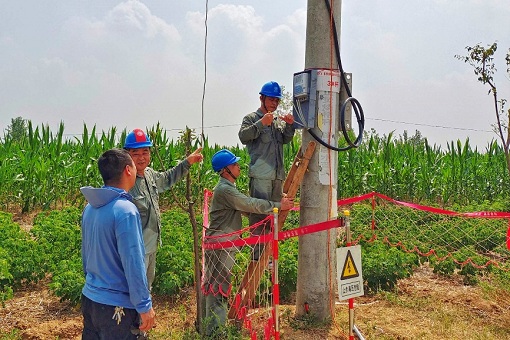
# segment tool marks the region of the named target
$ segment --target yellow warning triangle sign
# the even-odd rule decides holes
[[[350,250],[348,250],[345,262],[342,270],[341,279],[342,280],[358,277],[360,275],[356,266]]]

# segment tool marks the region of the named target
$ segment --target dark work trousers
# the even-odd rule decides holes
[[[283,182],[280,180],[268,180],[264,179],[250,178],[249,187],[251,197],[277,202],[281,201],[283,194]],[[252,236],[267,234],[270,230],[270,223],[266,222],[252,230]],[[252,256],[252,260],[258,261],[259,258],[264,248],[264,244],[255,244]],[[262,220],[268,215],[251,213],[249,216],[249,224],[252,225]]]
[[[134,309],[123,308],[124,315],[121,318],[121,322],[117,325],[117,320],[112,318],[115,312],[115,307],[94,302],[82,294],[82,312],[84,320],[84,326],[82,334],[82,340],[123,340],[144,339],[144,335],[140,335],[139,326],[139,313]]]

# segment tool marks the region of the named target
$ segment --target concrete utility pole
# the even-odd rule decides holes
[[[320,321],[331,319],[334,315],[336,268],[335,251],[336,230],[332,230],[301,236],[299,240],[298,273],[296,311],[296,316],[313,315]],[[337,152],[328,149],[318,144],[310,162],[301,186],[300,213],[300,224],[303,226],[323,222],[337,217],[336,201],[338,158]],[[324,0],[308,0],[305,63],[305,69],[316,68],[337,70],[338,66],[331,40],[330,16]],[[318,127],[312,130],[330,145],[337,146],[338,140],[337,124],[339,107],[338,98],[330,101],[329,95],[318,99]],[[333,10],[339,37],[340,33],[341,0],[329,0]],[[309,141],[314,140],[308,131],[303,130],[302,145],[307,145]]]

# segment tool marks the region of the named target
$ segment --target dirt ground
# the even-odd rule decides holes
[[[355,324],[366,339],[510,339],[510,294],[493,290],[483,283],[477,286],[464,286],[460,278],[444,278],[433,273],[429,267],[423,265],[411,278],[400,280],[396,293],[381,293],[374,296],[355,298]],[[0,339],[80,339],[82,321],[79,309],[66,303],[62,303],[46,289],[47,282],[42,282],[37,285],[15,293],[14,299],[7,301],[4,307],[0,309]],[[178,339],[184,330],[193,328],[195,317],[195,302],[193,290],[183,292],[180,298],[154,297],[157,320],[157,326],[152,335],[151,339]],[[337,302],[334,321],[328,326],[311,325],[294,319],[294,305],[280,305],[281,317],[281,339],[348,339],[348,309],[346,301]]]

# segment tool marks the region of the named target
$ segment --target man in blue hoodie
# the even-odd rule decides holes
[[[136,166],[126,150],[112,149],[103,153],[98,160],[98,165],[104,184],[103,188],[84,187],[80,189],[88,202],[82,214],[82,259],[86,282],[82,290],[82,311],[84,319],[83,339],[137,339],[155,325],[155,314],[148,286],[144,261],[145,252],[139,211],[132,202],[128,192],[134,185],[136,178]]]

